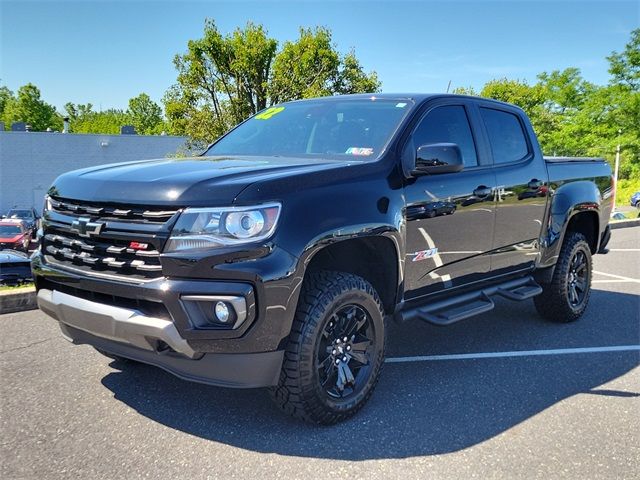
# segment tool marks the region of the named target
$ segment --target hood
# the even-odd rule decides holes
[[[344,161],[283,157],[201,157],[151,160],[107,165],[72,171],[57,178],[48,193],[53,196],[62,198],[98,202],[111,202],[146,205],[211,206],[230,204],[245,187],[262,178],[290,176],[341,167],[350,164]]]
[[[25,235],[26,234],[16,234],[18,235],[8,236],[9,237],[0,235],[0,243],[14,243],[19,241],[22,240]]]

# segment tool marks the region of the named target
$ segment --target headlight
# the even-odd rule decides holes
[[[272,203],[268,204],[246,207],[208,208],[188,208],[182,212],[172,231],[171,235],[164,252],[169,252],[237,245],[261,241],[270,237],[275,230],[281,207],[279,203]]]

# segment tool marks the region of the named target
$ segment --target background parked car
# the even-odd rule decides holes
[[[14,285],[22,283],[33,281],[30,265],[30,260],[27,254],[11,250],[2,250],[0,253],[0,285]]]
[[[33,228],[27,224],[22,220],[14,219],[5,219],[0,221],[0,249],[6,249],[21,250],[27,253],[29,248],[33,234]]]
[[[630,199],[630,205],[635,207],[640,208],[640,191],[638,191],[633,194]]]
[[[23,221],[27,227],[31,229],[33,235],[39,227],[40,216],[36,210],[32,207],[15,207],[9,211],[5,218],[10,219],[18,219]]]

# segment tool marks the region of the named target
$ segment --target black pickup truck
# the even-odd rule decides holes
[[[49,189],[43,219],[42,243],[32,262],[40,308],[59,322],[64,336],[75,343],[91,345],[107,356],[153,364],[187,380],[228,387],[269,387],[274,400],[285,412],[315,423],[328,424],[343,420],[358,411],[372,394],[384,360],[386,321],[425,321],[444,326],[492,309],[496,295],[518,301],[532,298],[541,316],[558,323],[576,320],[585,312],[590,294],[592,254],[606,253],[612,204],[612,178],[608,163],[598,159],[544,158],[526,114],[513,105],[472,97],[449,95],[380,95],[340,96],[287,103],[264,110],[217,140],[202,156],[126,163],[84,169],[61,175]]]

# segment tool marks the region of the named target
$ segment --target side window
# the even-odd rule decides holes
[[[480,108],[482,118],[486,127],[492,151],[495,164],[514,162],[523,159],[529,152],[525,134],[523,130],[522,125],[517,115],[508,112],[487,108]]]
[[[442,106],[436,108],[428,113],[420,122],[413,134],[413,142],[416,148],[423,145],[437,143],[455,143],[460,147],[462,154],[465,167],[478,166],[476,150],[467,115],[464,106]]]

